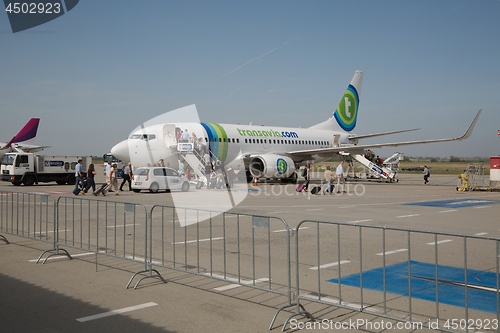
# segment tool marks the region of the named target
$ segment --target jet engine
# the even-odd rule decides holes
[[[255,177],[264,178],[282,179],[291,177],[295,171],[295,164],[291,158],[274,154],[263,154],[265,155],[255,156],[250,159],[249,167],[248,169],[251,175]]]

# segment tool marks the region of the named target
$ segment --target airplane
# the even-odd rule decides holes
[[[47,146],[39,146],[27,144],[25,143],[26,141],[36,137],[38,126],[41,118],[31,118],[24,126],[10,141],[6,143],[0,142],[0,158],[7,152],[16,150],[20,150],[34,152],[47,148]]]
[[[360,90],[363,76],[363,71],[356,71],[332,116],[322,122],[307,128],[290,128],[286,127],[192,122],[159,123],[140,127],[131,133],[129,137],[114,146],[111,150],[111,154],[124,161],[129,161],[136,167],[156,164],[160,159],[168,166],[176,168],[180,159],[179,149],[182,145],[176,140],[176,131],[186,131],[194,135],[208,147],[214,158],[220,160],[235,170],[242,170],[248,181],[253,177],[279,179],[285,181],[294,181],[297,177],[296,171],[300,166],[313,161],[320,161],[330,158],[335,154],[346,155],[365,154],[366,149],[464,140],[470,136],[482,110],[479,110],[464,134],[454,138],[367,144],[359,144],[359,140],[363,139],[417,130],[411,129],[362,135],[351,134],[357,123]],[[196,107],[192,105],[174,111],[183,112]]]

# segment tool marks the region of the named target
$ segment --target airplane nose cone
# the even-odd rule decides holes
[[[130,156],[129,151],[128,140],[124,140],[114,146],[111,150],[111,154],[117,158],[125,162],[130,161]]]

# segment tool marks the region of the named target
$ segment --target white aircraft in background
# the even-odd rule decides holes
[[[28,144],[25,142],[36,137],[38,126],[41,118],[31,118],[24,126],[10,141],[6,143],[0,142],[0,157],[6,153],[18,149],[31,152],[35,152],[48,147],[45,146],[37,146]]]
[[[199,139],[209,148],[214,157],[237,170],[245,170],[247,177],[256,177],[293,180],[297,177],[295,170],[306,162],[322,160],[330,158],[335,154],[349,155],[364,154],[367,149],[463,140],[470,136],[482,110],[479,110],[464,134],[454,138],[396,142],[373,144],[359,144],[359,140],[385,135],[405,132],[414,130],[404,130],[364,135],[355,135],[350,132],[355,129],[358,113],[359,97],[363,74],[361,71],[356,71],[332,116],[325,121],[307,128],[291,128],[287,127],[188,122],[163,123],[142,127],[135,131],[125,140],[115,145],[111,150],[111,154],[124,161],[130,161],[135,167],[152,165],[163,159],[166,165],[176,168],[180,159],[176,135],[177,131],[185,131]],[[184,111],[183,108],[174,111]]]

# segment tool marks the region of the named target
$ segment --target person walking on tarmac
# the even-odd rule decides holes
[[[126,182],[128,182],[129,191],[132,191],[131,181],[132,177],[132,171],[131,164],[130,162],[123,168],[122,173],[123,171],[123,180],[120,186],[119,190],[122,191],[123,191],[123,187]]]
[[[344,171],[343,166],[344,162],[342,159],[336,169],[337,187],[337,193],[341,193],[340,190],[340,186],[342,183],[342,192],[346,194],[345,185]]]
[[[94,177],[96,174],[95,168],[94,164],[89,164],[89,166],[87,172],[87,182],[85,188],[81,193],[83,194],[81,195],[86,195],[86,194],[91,187],[92,187],[92,191],[95,192],[96,188]]]
[[[323,182],[324,180],[324,185],[323,194],[326,194],[326,192],[332,194],[333,186],[333,173],[330,166],[327,166],[325,171],[324,173],[324,177]]]
[[[115,192],[116,192],[115,195],[119,195],[118,187],[117,174],[117,163],[113,164],[110,170],[109,171],[109,181],[108,185],[103,192],[104,196],[106,192],[111,192],[111,188],[112,186]]]
[[[311,170],[310,163],[307,163],[303,171],[303,174],[302,174],[305,179],[304,187],[303,191],[307,192],[308,190],[309,185],[310,181],[310,174]]]
[[[426,166],[424,166],[424,172],[423,170],[424,177],[423,175],[424,180],[424,184],[430,183],[429,182],[428,178],[430,177],[430,171],[428,167]]]
[[[83,186],[84,172],[83,170],[82,159],[79,159],[78,162],[75,167],[75,189],[79,188],[79,187]]]

